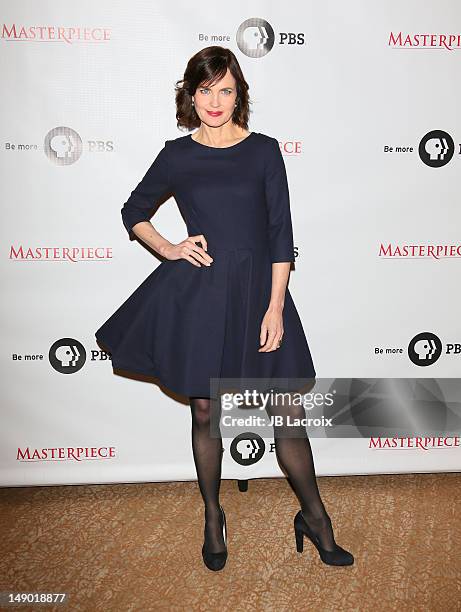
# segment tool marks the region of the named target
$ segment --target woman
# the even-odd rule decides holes
[[[284,163],[276,138],[248,130],[249,106],[248,87],[234,53],[220,46],[211,46],[200,51],[189,60],[183,80],[176,83],[177,127],[198,131],[167,142],[122,208],[122,220],[131,238],[136,236],[166,259],[96,332],[96,339],[109,349],[113,367],[158,377],[167,387],[189,397],[192,420],[192,446],[199,486],[205,508],[203,559],[209,570],[223,569],[227,558],[226,516],[219,502],[223,438],[210,436],[210,378],[238,377],[264,379],[282,377],[286,379],[315,378],[315,371],[303,328],[287,286],[294,249],[288,187]],[[335,543],[331,523],[318,491],[310,444],[305,430],[287,433],[282,426],[274,427],[276,455],[302,505],[294,520],[297,551],[302,551],[303,535],[310,537],[324,562],[333,565],[350,565],[354,557]],[[173,193],[186,222],[188,237],[175,245],[158,233],[149,220],[154,205]],[[302,417],[298,406],[287,409],[291,417]]]

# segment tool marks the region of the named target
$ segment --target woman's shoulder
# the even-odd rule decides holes
[[[275,141],[279,142],[277,140],[277,139],[270,135],[260,132],[255,132],[255,133],[259,138],[262,143],[267,144],[273,143]]]
[[[190,134],[185,134],[187,135],[176,137],[178,138],[169,139],[165,141],[165,146],[168,148],[172,149],[172,150],[181,148],[181,147],[185,146],[190,138]]]

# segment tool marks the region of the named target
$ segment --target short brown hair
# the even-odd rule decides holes
[[[189,59],[183,79],[176,82],[175,86],[176,110],[177,127],[191,130],[200,126],[201,121],[192,104],[192,97],[199,86],[208,86],[224,77],[228,68],[236,82],[237,94],[236,105],[232,118],[232,122],[247,130],[250,111],[249,88],[236,57],[231,50],[220,46],[210,46],[202,49]]]

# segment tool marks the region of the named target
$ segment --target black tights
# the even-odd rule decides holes
[[[300,502],[302,514],[319,539],[321,547],[333,551],[335,544],[333,532],[317,486],[312,452],[305,426],[274,426],[274,436],[276,455],[280,465]],[[192,416],[192,447],[200,491],[205,505],[206,535],[209,551],[214,552],[224,551],[224,542],[219,520],[219,496],[223,447],[221,437],[210,437],[210,398],[189,397]],[[281,400],[268,409],[269,415],[290,415],[291,419],[306,417],[306,412],[302,406],[283,404]]]
[[[192,416],[192,447],[200,491],[205,505],[206,532],[207,547],[210,552],[222,552],[225,548],[224,541],[219,520],[219,494],[221,479],[222,450],[222,437],[210,437],[210,418],[211,414],[210,407],[211,402],[210,398],[189,397]]]

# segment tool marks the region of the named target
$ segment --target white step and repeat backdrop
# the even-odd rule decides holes
[[[249,128],[278,138],[288,171],[297,260],[289,286],[301,317],[319,378],[431,379],[434,392],[461,374],[460,282],[459,278],[461,210],[459,198],[461,124],[460,115],[461,7],[456,0],[386,2],[358,0],[320,2],[234,2],[225,9],[182,1],[2,1],[1,193],[2,197],[2,382],[0,480],[2,486],[179,480],[196,479],[190,440],[191,418],[187,398],[178,398],[153,382],[114,374],[107,356],[95,342],[94,332],[161,262],[138,242],[128,240],[119,209],[167,139],[183,136],[175,121],[174,82],[182,77],[188,58],[206,45],[221,44],[234,50],[250,85],[252,112]],[[450,471],[460,470],[460,439],[455,435],[439,437],[312,438],[318,475]],[[241,459],[231,439],[224,439],[223,479],[281,476],[271,439],[251,461]],[[161,233],[176,243],[186,237],[184,222],[172,197],[151,220]],[[263,43],[255,53],[253,40]]]

